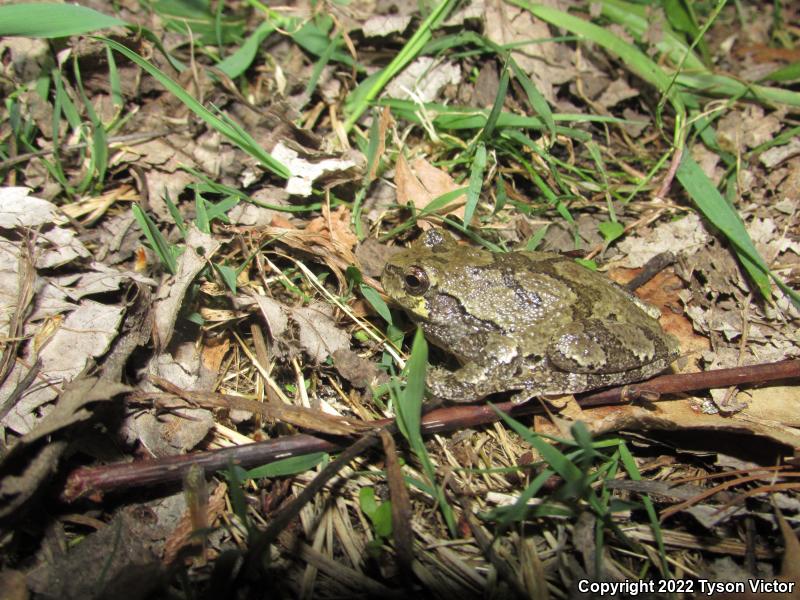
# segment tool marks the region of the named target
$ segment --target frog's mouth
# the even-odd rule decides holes
[[[417,297],[409,295],[406,295],[404,299],[405,301],[405,308],[415,316],[415,317],[428,320],[429,316],[429,312],[426,301],[424,297]]]

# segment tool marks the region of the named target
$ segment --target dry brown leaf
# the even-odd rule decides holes
[[[431,201],[444,194],[460,188],[448,173],[435,167],[423,158],[416,158],[410,166],[404,156],[400,153],[395,170],[395,183],[397,190],[397,203],[401,205],[412,204],[419,210],[424,209]],[[436,212],[445,215],[451,214],[463,218],[464,214],[464,200],[460,199]]]
[[[414,536],[411,524],[413,515],[407,486],[403,476],[395,442],[391,434],[385,429],[381,429],[380,435],[384,451],[387,479],[390,494],[392,521],[393,525],[392,534],[398,561],[402,569],[409,573],[414,559],[413,544]]]
[[[776,508],[776,517],[784,542],[784,555],[780,574],[776,577],[766,578],[747,573],[747,577],[730,578],[729,581],[736,581],[744,585],[744,592],[728,592],[714,593],[712,597],[727,600],[753,600],[766,597],[773,596],[788,600],[800,600],[800,544],[795,533]],[[762,583],[770,587],[766,590],[760,587]]]
[[[269,297],[256,296],[256,300],[267,323],[273,340],[286,343],[283,338],[288,326],[289,320],[295,323],[298,329],[297,335],[300,345],[309,357],[316,363],[324,362],[328,357],[338,350],[349,350],[349,334],[337,326],[332,316],[332,309],[328,304],[320,302],[304,307],[289,307]]]
[[[694,213],[690,213],[682,218],[675,221],[663,223],[638,235],[629,235],[617,243],[617,248],[626,255],[622,262],[626,267],[637,268],[642,266],[655,256],[666,251],[676,252],[686,256],[694,254],[709,242],[710,237],[698,215]]]
[[[306,307],[296,308],[291,315],[299,327],[299,342],[308,355],[318,364],[324,362],[334,351],[342,349],[349,349],[350,335],[338,327],[332,317],[332,309],[327,303],[317,303]]]
[[[630,86],[622,77],[611,82],[603,91],[596,101],[598,105],[607,110],[621,102],[635,97],[639,95],[639,89]]]
[[[89,300],[83,300],[77,309],[68,315],[49,339],[39,353],[42,366],[40,377],[52,385],[31,386],[5,417],[3,423],[19,433],[27,433],[35,427],[38,421],[36,410],[56,397],[59,392],[52,384],[67,382],[78,375],[96,358],[105,354],[118,333],[124,311],[123,307],[105,305]],[[0,389],[0,398],[6,400],[28,369],[18,363]],[[33,347],[29,345],[27,352],[28,360],[32,359]]]
[[[367,19],[362,26],[362,30],[365,37],[380,37],[387,36],[393,33],[402,33],[407,27],[411,20],[411,15],[391,14],[393,15],[375,15]]]
[[[333,251],[339,256],[352,256],[352,251],[358,242],[358,238],[350,228],[351,214],[348,208],[342,204],[331,213],[329,205],[325,204],[322,208],[322,215],[310,221],[304,231],[311,233],[318,233],[327,234]]]
[[[27,458],[21,472],[14,471],[9,474],[4,474],[0,482],[0,517],[5,518],[12,514],[26,503],[57,468],[59,459],[67,446],[67,441],[57,440],[37,447],[35,456]]]
[[[37,425],[33,430],[25,434],[20,441],[24,443],[29,443],[54,433],[60,429],[89,418],[92,414],[87,405],[100,401],[109,401],[116,395],[133,389],[123,384],[100,380],[96,378],[82,378],[73,381],[66,385],[54,407]]]
[[[143,600],[153,594],[160,584],[160,568],[157,561],[133,517],[123,513],[119,513],[108,525],[84,537],[80,543],[72,546],[68,550],[44,560],[28,573],[27,581],[32,590],[43,597],[71,599],[80,598],[124,598],[132,600]]]
[[[287,167],[291,174],[286,186],[286,190],[289,194],[306,197],[311,195],[313,184],[321,178],[344,174],[345,172],[352,173],[358,165],[352,158],[334,158],[330,157],[317,159],[302,158],[297,151],[286,146],[283,142],[279,142],[273,149],[271,153],[273,157]],[[355,175],[346,175],[346,179],[352,179]]]
[[[165,349],[170,341],[174,332],[174,328],[186,294],[198,273],[207,265],[208,261],[220,247],[221,243],[216,237],[203,233],[192,224],[189,230],[186,240],[186,249],[178,260],[177,274],[167,284],[161,287],[154,305],[154,319],[155,323],[154,334],[159,349]]]
[[[462,78],[460,66],[456,63],[448,62],[443,62],[432,57],[423,56],[416,59],[410,64],[396,77],[390,82],[385,91],[385,96],[392,98],[405,99],[412,98],[419,102],[431,102],[437,99],[444,88],[449,85],[456,85],[460,83]]]

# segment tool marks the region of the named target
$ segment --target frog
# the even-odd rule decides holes
[[[389,257],[380,279],[385,292],[393,302],[403,308],[423,332],[427,340],[455,358],[459,368],[430,367],[425,382],[432,396],[448,402],[474,402],[499,393],[513,392],[512,401],[520,403],[535,397],[562,396],[645,380],[667,369],[681,352],[676,338],[663,330],[658,320],[661,312],[602,275],[563,255],[536,251],[493,252],[473,245],[461,245],[444,229],[428,229],[408,247]]]

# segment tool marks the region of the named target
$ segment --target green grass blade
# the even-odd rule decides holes
[[[736,211],[728,204],[714,185],[691,156],[689,152],[684,152],[675,176],[707,219],[726,236],[733,246],[739,259],[757,286],[762,296],[767,299],[772,298],[769,280],[769,269],[763,259],[758,253]]]
[[[69,4],[42,3],[34,4],[23,3],[5,6],[0,6],[0,36],[19,36],[39,38],[55,38],[81,34],[117,26],[128,26],[128,22],[109,16],[87,7]]]
[[[234,268],[228,265],[216,263],[212,263],[215,269],[223,280],[223,281],[230,291],[235,295],[238,287],[237,280],[237,269]]]
[[[317,19],[306,22],[298,29],[289,35],[293,41],[306,51],[318,57],[324,56],[331,42],[329,34],[333,26],[333,20],[327,15],[319,15]],[[362,66],[355,63],[352,56],[340,49],[341,42],[330,55],[330,59],[355,68],[359,71],[363,70]],[[288,29],[288,23],[280,29]],[[295,19],[292,23],[298,23]]]
[[[126,47],[113,40],[105,38],[97,38],[128,58],[147,72],[205,122],[224,136],[231,142],[256,159],[260,161],[263,166],[280,177],[288,179],[291,175],[288,169],[268,153],[247,133],[239,126],[224,116],[220,116],[209,110],[188,93],[181,86],[160,70],[140,56]]]
[[[421,330],[417,329],[413,343],[411,355],[406,366],[407,384],[400,397],[396,408],[398,423],[403,434],[409,442],[413,449],[421,447],[424,449],[424,444],[420,429],[421,417],[421,410],[424,397],[425,385],[425,375],[428,353],[428,347]]]
[[[683,113],[685,109],[679,95],[669,88],[671,80],[663,70],[646,55],[637,48],[610,31],[567,13],[542,5],[535,5],[523,0],[509,0],[510,3],[530,11],[535,16],[547,22],[581,36],[603,47],[614,55],[618,56],[631,71],[655,87],[661,93],[668,97],[677,111]]]
[[[631,3],[620,0],[603,0],[601,3],[603,16],[625,27],[632,36],[639,42],[652,27],[652,16],[649,17],[644,6]],[[654,45],[661,53],[665,54],[672,65],[676,66],[682,63],[687,70],[694,71],[705,71],[706,67],[700,58],[689,50],[688,46],[683,39],[667,27]]]
[[[163,198],[173,220],[181,233],[182,237],[186,238],[187,230],[185,222],[178,208],[172,200],[168,190],[165,189],[165,192]]]
[[[411,448],[420,461],[424,472],[434,487],[434,495],[444,518],[452,535],[456,535],[456,524],[452,509],[447,502],[443,491],[440,486],[436,485],[436,475],[434,467],[426,450],[420,428],[425,386],[425,373],[427,365],[428,347],[421,329],[417,329],[412,346],[412,351],[406,367],[407,383],[395,404],[398,426],[401,432],[408,441]]]
[[[795,107],[800,107],[800,92],[796,92],[789,89],[784,89],[743,82],[724,75],[718,75],[707,72],[705,73],[681,73],[677,75],[676,82],[683,87],[709,95],[725,98],[744,98],[753,100],[766,104],[784,104]]]
[[[483,180],[487,159],[487,152],[485,142],[479,142],[473,159],[467,192],[467,199],[465,207],[464,222],[464,227],[469,227],[478,203],[483,185]]]
[[[141,208],[138,204],[133,204],[132,211],[139,225],[154,251],[162,263],[173,276],[177,273],[177,262],[172,247],[151,219]]]
[[[526,93],[528,100],[536,114],[540,117],[546,127],[550,137],[549,144],[555,143],[556,135],[556,128],[554,119],[548,103],[544,97],[532,81],[511,57],[509,60],[510,65],[515,77]]]
[[[341,34],[337,34],[329,43],[314,66],[310,77],[305,89],[306,98],[311,98],[325,67],[331,60],[338,48],[342,43],[341,38]]]
[[[455,0],[442,0],[420,26],[411,38],[385,69],[379,72],[378,76],[371,82],[365,93],[357,94],[358,100],[347,107],[348,117],[345,123],[345,130],[349,131],[362,115],[369,105],[392,79],[417,56],[422,48],[432,38],[432,32],[450,12],[455,4]],[[356,94],[366,81],[350,94]]]
[[[258,467],[248,470],[244,474],[244,478],[249,479],[261,479],[269,477],[278,477],[296,474],[305,472],[328,460],[330,456],[324,452],[318,452],[305,455],[292,457],[283,459]]]
[[[680,66],[681,70],[675,79],[680,86],[702,94],[728,98],[748,98],[764,103],[777,103],[800,107],[800,92],[758,85],[740,81],[728,76],[715,74],[709,71],[703,62],[679,36],[668,29],[663,32],[655,46],[673,66]],[[601,3],[603,15],[614,22],[623,25],[639,42],[651,28],[653,19],[646,14],[644,6],[618,0],[605,0]],[[702,43],[702,38],[697,38],[696,43]]]
[[[386,303],[375,289],[367,285],[362,283],[359,288],[363,296],[377,313],[389,324],[393,323],[391,313]]]
[[[106,47],[106,56],[108,63],[109,81],[112,103],[117,111],[121,111],[124,106],[124,102],[122,92],[122,87],[121,82],[113,53],[110,48]]]
[[[648,494],[643,494],[642,499],[658,549],[662,573],[663,576],[669,576],[669,564],[667,560],[667,554],[665,546],[658,516],[652,501]],[[620,440],[618,448],[622,464],[632,481],[641,481],[642,478],[635,460],[624,441]]]
[[[206,208],[206,202],[202,195],[196,192],[195,195],[195,209],[196,215],[195,220],[195,224],[200,231],[206,234],[210,234],[210,220]]]
[[[275,26],[268,22],[263,22],[256,29],[235,52],[217,64],[216,68],[223,72],[229,77],[233,79],[241,75],[252,63],[262,43],[271,33],[275,31]]]
[[[533,432],[521,423],[504,412],[491,405],[492,408],[504,422],[527,442],[537,450],[544,461],[567,482],[572,482],[583,480],[583,475],[578,467],[563,453],[554,446],[548,443],[539,435]]]
[[[784,83],[788,83],[800,81],[800,61],[783,66],[777,69],[762,78],[762,80],[778,82]]]
[[[498,86],[498,90],[492,107],[486,122],[481,138],[484,140],[490,140],[494,132],[498,120],[502,112],[502,109],[505,102],[509,80],[509,69],[507,61],[503,67],[502,72]]]
[[[379,105],[391,107],[393,114],[412,123],[423,124],[419,114],[423,110],[437,130],[454,130],[479,129],[486,126],[489,110],[458,106],[451,106],[435,103],[416,104],[410,101],[390,98],[379,100]],[[531,129],[539,131],[549,131],[549,127],[541,117],[501,112],[495,125],[497,129]],[[553,114],[553,122],[597,123],[614,123],[623,124],[631,121],[610,116],[579,114]],[[584,142],[591,139],[591,135],[583,131],[556,125],[556,133]]]

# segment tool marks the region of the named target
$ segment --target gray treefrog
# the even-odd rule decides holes
[[[660,313],[603,276],[559,255],[539,252],[494,253],[475,247],[460,245],[443,229],[428,230],[407,249],[397,253],[387,262],[381,279],[385,292],[419,324],[428,340],[456,357],[462,367],[452,371],[436,367],[429,372],[427,383],[432,395],[455,402],[471,402],[497,392],[516,391],[515,401],[523,401],[534,396],[574,393],[646,379],[666,369],[680,352],[676,338],[664,332],[657,320]]]

